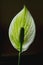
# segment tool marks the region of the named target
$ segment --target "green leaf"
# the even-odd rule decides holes
[[[24,28],[24,41],[22,45],[22,51],[26,51],[29,47],[33,41],[35,36],[35,24],[33,18],[27,8],[24,6],[24,8],[15,16],[11,22],[10,26],[9,27],[9,38],[14,48],[16,48],[19,52],[20,50],[20,41],[19,36],[20,38],[20,32],[21,28]]]

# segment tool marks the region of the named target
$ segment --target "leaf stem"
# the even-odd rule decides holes
[[[20,45],[20,50],[18,56],[18,65],[20,65],[21,56],[22,48],[22,42]]]
[[[20,53],[19,51],[18,60],[18,65],[20,65]]]

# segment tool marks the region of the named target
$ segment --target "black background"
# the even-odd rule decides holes
[[[10,57],[14,56],[15,57],[16,55],[16,60],[15,64],[17,61],[18,51],[15,49],[13,47],[10,42],[8,35],[8,32],[9,26],[14,16],[22,9],[25,4],[26,6],[32,15],[34,19],[36,26],[36,34],[34,42],[32,43],[28,50],[23,53],[22,52],[22,56],[25,56],[27,60],[27,57],[26,56],[32,55],[36,55],[34,56],[39,55],[41,54],[42,56],[43,52],[43,0],[0,0],[0,55],[1,57],[5,57],[6,55],[6,57],[10,56]],[[0,63],[2,61],[1,59]],[[12,58],[11,57],[11,59],[12,59]],[[28,58],[28,60],[29,60],[29,59]],[[23,65],[23,64],[22,63],[22,65]]]

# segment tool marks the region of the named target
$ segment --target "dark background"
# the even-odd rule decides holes
[[[13,47],[10,42],[8,35],[8,32],[9,26],[14,16],[22,9],[25,4],[26,6],[32,15],[35,21],[36,27],[36,34],[35,39],[31,45],[28,50],[23,53],[22,52],[23,56],[27,55],[25,56],[29,55],[27,56],[32,55],[38,55],[43,54],[43,0],[0,0],[0,56],[4,57],[3,56],[9,57],[7,56],[17,56],[18,55],[18,51],[15,49]]]

